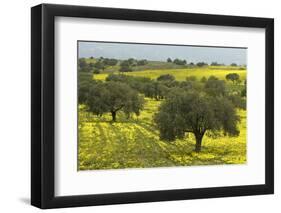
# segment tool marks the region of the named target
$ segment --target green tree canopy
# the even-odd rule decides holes
[[[118,82],[110,81],[105,83],[98,83],[91,87],[88,96],[86,103],[89,111],[94,113],[98,115],[102,115],[104,113],[111,113],[112,121],[116,121],[116,116],[118,111],[123,111],[129,116],[131,112],[139,115],[141,110],[143,109],[144,101],[143,97],[140,95],[128,85],[124,83]]]
[[[230,73],[226,75],[226,80],[232,81],[233,83],[237,82],[235,83],[239,82],[240,77],[239,74],[235,73]]]
[[[221,65],[217,62],[213,62],[212,61],[211,66],[218,66]]]
[[[196,81],[197,79],[197,77],[195,76],[188,76],[187,78],[186,76],[186,81]]]
[[[87,72],[79,72],[78,75],[79,75],[78,94],[78,101],[80,104],[84,104],[86,101],[88,97],[89,90],[96,82],[93,80],[92,75],[91,73]]]
[[[199,62],[195,65],[199,67],[208,66],[208,64],[204,62]]]
[[[148,61],[145,59],[141,59],[143,60],[138,60],[137,63],[138,66],[142,66],[148,64]]]
[[[163,74],[165,75],[160,75],[157,79],[157,81],[174,81],[175,79],[175,77],[173,75],[169,74]]]
[[[172,61],[171,57],[170,59],[169,57],[167,60],[168,63],[171,63]]]
[[[168,92],[169,88],[163,83],[155,81],[153,81],[145,83],[143,88],[143,92],[146,97],[153,98],[156,100],[159,100],[164,99]]]
[[[118,61],[117,59],[109,58],[104,58],[103,61],[104,64],[108,66],[113,66],[117,65]]]
[[[79,58],[78,63],[78,67],[81,69],[85,68],[87,65],[86,59],[84,58]]]
[[[244,87],[241,92],[241,96],[244,97],[246,97],[247,93],[247,80],[245,80],[244,83]]]
[[[120,63],[120,67],[119,71],[122,72],[131,72],[132,70],[132,66],[131,68],[132,64],[132,60],[125,60]]]
[[[100,70],[104,70],[106,66],[105,65],[102,60],[98,60],[94,65],[95,68]]]
[[[204,89],[205,87],[205,92],[210,95],[215,97],[216,96],[222,96],[226,95],[226,87],[225,82],[224,80],[220,80],[216,77],[214,76],[210,76],[205,83]]]
[[[222,96],[218,97],[213,97],[201,92],[195,91],[188,91],[181,89],[174,89],[167,98],[160,106],[159,111],[154,118],[156,124],[160,132],[160,138],[164,140],[173,141],[178,138],[180,139],[185,137],[185,133],[190,133],[194,134],[196,140],[195,151],[199,152],[201,149],[202,139],[206,132],[216,133],[223,131],[224,134],[235,136],[239,134],[239,131],[237,126],[239,118],[232,103],[226,98]]]
[[[91,68],[87,62],[85,58],[79,58],[78,63],[78,70],[82,72],[90,72],[91,70]]]
[[[174,59],[173,63],[179,65],[186,65],[187,61],[186,63],[186,60],[182,60],[177,58],[175,59]]]

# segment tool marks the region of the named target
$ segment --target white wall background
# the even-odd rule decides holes
[[[1,143],[0,158],[1,173],[0,178],[0,212],[39,212],[40,210],[29,205],[30,189],[30,7],[43,2],[35,0],[23,1],[19,0],[1,1],[0,17],[0,55],[1,60],[0,73],[0,95],[1,99],[0,110],[0,139]],[[280,87],[281,76],[278,71],[281,67],[279,59],[281,52],[280,40],[281,36],[281,17],[279,1],[270,0],[258,1],[235,0],[230,1],[220,0],[199,0],[193,1],[181,0],[165,1],[139,0],[135,1],[125,0],[109,0],[105,1],[99,0],[60,0],[54,1],[45,0],[44,3],[75,4],[94,6],[117,7],[188,12],[218,14],[251,16],[270,17],[275,18],[275,123],[275,163],[275,195],[195,200],[122,205],[49,210],[53,212],[123,212],[145,212],[149,211],[158,212],[214,212],[218,213],[223,212],[276,212],[280,208],[281,196],[281,157],[280,153],[281,146],[279,142],[281,138],[278,134],[281,127],[280,115],[281,111]]]

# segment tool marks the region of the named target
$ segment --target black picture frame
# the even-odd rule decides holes
[[[46,4],[42,4],[31,8],[31,125],[31,204],[42,209],[51,208],[70,207],[114,204],[148,202],[176,200],[206,198],[216,198],[220,197],[270,194],[274,193],[274,20],[269,18],[231,16],[185,13],[141,10],[119,9],[96,7],[74,6]],[[54,194],[55,184],[54,157],[55,110],[54,106],[55,102],[54,67],[54,49],[54,21],[57,16],[70,17],[93,18],[120,20],[126,20],[152,22],[173,23],[191,24],[264,28],[266,33],[265,64],[266,105],[265,152],[265,184],[257,185],[235,186],[231,186],[207,188],[152,191],[121,193],[104,194],[63,196],[57,197]]]

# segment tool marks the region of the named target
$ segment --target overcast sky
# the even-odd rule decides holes
[[[123,43],[116,43],[92,42],[78,41],[78,50],[79,58],[84,57],[102,57],[120,59],[129,59],[127,58],[143,59],[159,61],[166,61],[168,57],[173,59],[178,58],[187,60],[188,63],[193,62],[198,62],[202,61],[208,63],[215,62],[227,64],[233,63],[242,64],[247,64],[247,49],[243,48],[234,48],[212,47],[184,46],[162,45],[145,44]]]

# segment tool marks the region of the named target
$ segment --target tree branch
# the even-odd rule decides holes
[[[120,110],[126,105],[123,105],[115,109],[113,109],[110,111],[117,112],[119,110]]]

